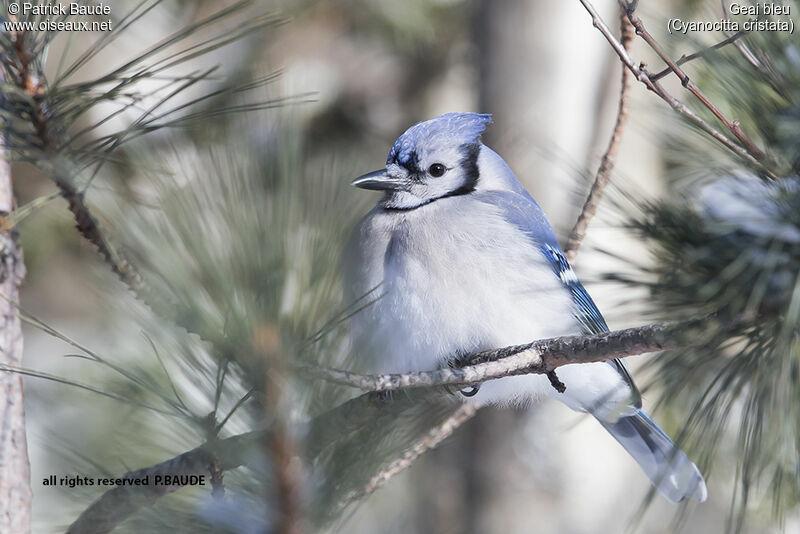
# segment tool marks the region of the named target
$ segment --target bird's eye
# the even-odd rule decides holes
[[[430,175],[434,177],[438,177],[442,176],[445,172],[446,168],[443,164],[439,163],[434,163],[429,167],[428,171]]]

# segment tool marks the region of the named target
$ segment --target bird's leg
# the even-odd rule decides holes
[[[392,402],[394,397],[394,390],[383,390],[381,391],[374,391],[370,392],[371,399],[372,399],[380,403],[385,404]]]
[[[559,393],[563,393],[566,391],[566,387],[564,383],[560,381],[554,369],[546,373],[549,380],[554,389],[556,389]]]

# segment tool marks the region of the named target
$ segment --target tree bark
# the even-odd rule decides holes
[[[492,113],[496,126],[485,133],[484,141],[498,152],[541,206],[557,230],[569,229],[577,212],[572,191],[581,184],[579,171],[593,150],[593,132],[599,118],[598,107],[602,102],[602,88],[608,75],[607,49],[597,46],[591,27],[579,24],[582,13],[578,4],[571,2],[532,2],[528,0],[482,0],[477,6],[474,34],[478,52],[479,92],[479,111]],[[610,0],[597,0],[599,8],[616,8]]]
[[[23,386],[21,374],[0,371],[0,533],[24,534],[30,532],[31,504],[30,469],[27,450],[23,400]],[[23,343],[20,320],[13,303],[18,302],[18,291],[26,272],[16,229],[7,227],[2,223],[0,237],[0,326],[0,364],[19,368],[22,359]],[[10,166],[3,140],[0,138],[0,220],[4,219],[15,208]]]

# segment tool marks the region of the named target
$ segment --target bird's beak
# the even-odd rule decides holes
[[[356,187],[369,190],[394,190],[398,189],[403,185],[404,181],[389,175],[385,169],[379,170],[365,174],[355,179],[351,184]]]

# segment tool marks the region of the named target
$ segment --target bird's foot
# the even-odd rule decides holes
[[[465,397],[469,398],[474,396],[478,393],[480,388],[480,384],[477,384],[460,390],[459,392]]]
[[[389,403],[393,401],[394,395],[394,391],[390,390],[385,390],[383,391],[375,391],[371,392],[372,398],[378,402],[383,403]]]

